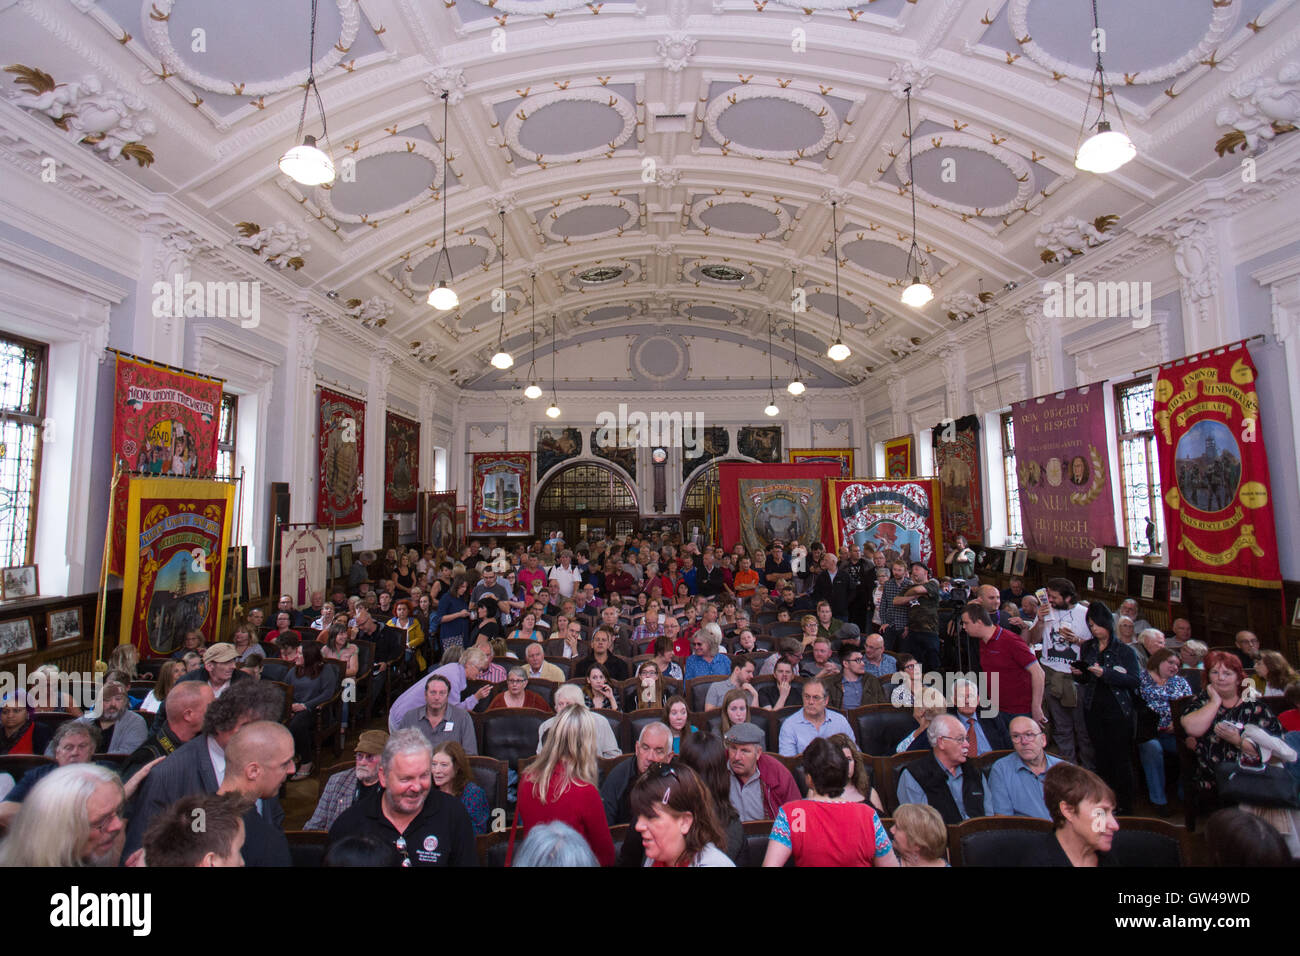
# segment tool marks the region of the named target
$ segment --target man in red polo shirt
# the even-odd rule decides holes
[[[971,603],[962,611],[962,623],[968,634],[980,641],[980,670],[989,676],[989,694],[994,692],[993,675],[997,675],[996,700],[999,712],[1013,716],[1030,716],[1041,725],[1047,723],[1042,708],[1042,698],[1044,687],[1044,673],[1033,652],[1024,641],[1014,634],[994,624],[987,610],[980,603]]]

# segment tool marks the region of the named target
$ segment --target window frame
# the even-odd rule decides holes
[[[239,395],[223,391],[221,397],[218,420],[218,430],[216,446],[218,467],[215,472],[214,477],[234,479],[237,460]],[[225,411],[228,406],[230,410],[230,419],[229,442],[222,442],[220,424],[220,417]],[[219,465],[223,453],[229,455],[231,474],[223,474]]]
[[[1122,524],[1125,546],[1130,555],[1145,556],[1139,545],[1147,544],[1144,533],[1136,541],[1129,535],[1136,528],[1130,523],[1129,504],[1128,475],[1125,465],[1125,444],[1142,439],[1145,445],[1148,497],[1148,512],[1155,522],[1158,542],[1165,541],[1163,509],[1161,503],[1163,492],[1160,476],[1154,417],[1154,400],[1155,378],[1154,373],[1113,384],[1112,396],[1114,404],[1116,444],[1116,462],[1118,473]],[[1151,389],[1152,405],[1152,423],[1150,429],[1125,431],[1124,394],[1137,387],[1145,387]]]
[[[30,412],[16,411],[0,406],[0,419],[14,423],[20,428],[30,426],[34,431],[29,483],[30,495],[23,553],[20,565],[35,564],[35,548],[39,503],[43,443],[46,426],[47,388],[49,377],[49,344],[5,332],[0,334],[0,343],[35,352],[35,380],[32,389],[34,411]],[[7,555],[3,560],[3,566],[9,566],[13,553],[11,544],[6,544]]]

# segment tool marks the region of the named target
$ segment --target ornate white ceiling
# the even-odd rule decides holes
[[[377,346],[415,355],[433,375],[481,389],[522,381],[530,355],[529,273],[536,272],[538,369],[547,368],[553,334],[573,388],[700,382],[743,388],[766,376],[766,315],[773,313],[779,378],[792,360],[791,269],[809,307],[798,319],[798,349],[810,385],[848,386],[943,332],[973,308],[975,291],[1050,273],[1073,254],[1068,237],[1110,215],[1106,236],[1079,235],[1089,248],[1197,181],[1220,175],[1281,134],[1265,96],[1298,96],[1300,13],[1292,0],[1099,0],[1108,65],[1139,159],[1107,178],[1078,173],[1071,164],[1092,64],[1090,0],[321,0],[315,65],[340,178],[329,189],[301,187],[277,173],[276,160],[294,138],[305,77],[309,0],[0,0],[0,62],[46,74],[57,88],[42,91],[40,74],[5,74],[0,128],[20,109],[44,121],[74,110],[68,133],[152,191],[173,195],[308,291],[338,291]],[[919,241],[938,296],[919,313],[897,301],[911,237],[904,87],[912,83]],[[449,203],[449,249],[463,306],[442,316],[424,304],[441,244],[443,191]],[[487,367],[500,324],[490,299],[500,280],[501,211],[505,213],[506,338],[518,362],[507,374]],[[838,201],[839,310],[854,357],[835,367],[822,354],[836,322],[830,200]],[[441,91],[449,90],[450,142],[443,143]]]

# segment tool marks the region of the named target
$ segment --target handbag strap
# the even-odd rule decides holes
[[[505,865],[508,869],[512,865],[513,851],[515,843],[516,834],[518,830],[520,815],[517,809],[516,813],[513,821],[509,838]]]

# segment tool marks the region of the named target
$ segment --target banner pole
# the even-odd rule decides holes
[[[102,654],[107,608],[106,591],[114,528],[114,506],[116,490],[122,471],[122,458],[115,456],[114,463],[114,472],[110,483],[108,515],[106,525],[106,533],[100,574],[97,604],[95,646],[95,662],[105,659]]]
[[[242,503],[245,468],[241,466],[238,479],[237,506],[234,515],[235,528],[234,539],[235,556],[237,561],[241,556],[240,549],[242,542]],[[235,567],[233,575],[233,587],[230,599],[230,621],[233,626],[236,616],[236,610],[241,608],[242,589],[241,582],[246,566],[246,562],[244,567]],[[220,637],[220,623],[218,619],[216,637]]]
[[[272,559],[268,583],[273,598],[278,602],[279,586],[276,576],[276,569],[281,548],[281,539],[282,535],[281,520],[278,513],[275,517],[275,526],[272,545]]]

